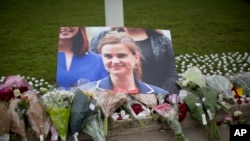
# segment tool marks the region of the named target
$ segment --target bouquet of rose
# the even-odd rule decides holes
[[[0,84],[0,100],[9,102],[11,98],[12,98],[16,97],[14,95],[14,90],[18,90],[20,93],[18,94],[20,94],[30,89],[31,89],[31,88],[27,81],[21,77],[19,76],[13,75],[9,75],[11,76],[4,77],[4,78]]]
[[[105,135],[107,135],[108,129],[108,118],[122,105],[126,102],[127,102],[128,98],[127,98],[126,94],[122,93],[118,93],[114,91],[110,90],[103,90],[96,93],[97,100],[97,102],[101,107],[101,109],[104,115],[104,131]]]
[[[177,118],[177,117],[176,113],[177,114],[175,110],[171,105],[167,103],[162,103],[164,104],[160,104],[154,107],[153,106],[153,110],[157,112],[163,119],[164,120],[166,120],[170,128],[175,134],[176,139],[180,141],[186,141],[188,140],[183,133],[182,128]]]
[[[134,99],[133,99],[131,95],[127,95],[128,99],[129,100],[120,107],[126,111],[126,112],[130,114],[130,117],[137,121],[138,121],[138,122],[142,127],[146,127],[146,125],[140,120],[143,118],[150,116],[151,111],[150,110],[150,109],[145,107],[143,104],[138,101]]]
[[[74,97],[74,95],[72,92],[64,90],[54,89],[54,90],[47,92],[43,95],[42,94],[41,100],[44,105],[45,105],[46,109],[46,110],[49,114],[54,126],[59,134],[59,135],[63,141],[65,141],[67,136],[68,130],[68,124],[69,122],[71,105]]]
[[[157,102],[162,100],[164,103],[165,97],[167,95],[163,94],[156,94],[158,95],[154,94],[134,94],[130,96],[132,97],[136,100],[145,105],[147,109],[151,109],[159,103]],[[159,115],[154,113],[153,110],[150,110],[150,114],[151,116],[154,120],[158,120],[160,118]]]

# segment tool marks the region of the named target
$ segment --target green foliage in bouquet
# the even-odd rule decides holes
[[[106,141],[105,133],[104,132],[103,127],[104,129],[103,124],[104,126],[103,121],[103,119],[101,117],[101,113],[99,109],[96,114],[90,115],[90,117],[86,119],[86,121],[84,125],[83,123],[82,131],[90,135],[94,141]]]
[[[19,102],[17,103],[17,107],[15,108],[16,112],[20,115],[21,118],[24,118],[24,114],[25,114],[30,104],[30,102],[28,101],[30,101],[28,97],[27,96],[23,96]]]
[[[171,105],[167,103],[163,103],[153,107],[153,110],[157,112],[156,113],[160,115],[162,119],[162,121],[166,121],[170,128],[174,133],[175,135],[175,139],[177,139],[179,141],[188,141],[188,139],[184,134],[182,130],[182,128],[177,118],[177,114],[175,108],[171,106]]]
[[[207,86],[205,87],[199,88],[197,91],[200,96],[200,98],[202,101],[203,107],[204,105],[204,110],[205,110],[209,118],[210,122],[209,124],[211,133],[213,135],[214,139],[220,139],[220,136],[216,122],[216,117],[215,117],[217,109],[217,101],[218,91],[211,87]]]
[[[68,130],[68,124],[69,122],[71,105],[74,97],[74,94],[71,92],[63,90],[59,90],[55,89],[54,90],[47,92],[44,95],[43,94],[41,99],[46,108],[46,110],[49,114],[54,125],[61,138],[65,141],[67,136]]]

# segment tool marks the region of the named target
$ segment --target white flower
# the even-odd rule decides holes
[[[236,111],[232,114],[236,117],[243,115],[242,114],[242,112],[238,110]]]

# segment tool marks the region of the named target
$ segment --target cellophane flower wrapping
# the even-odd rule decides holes
[[[22,100],[20,99],[14,98],[10,100],[9,110],[10,110],[11,117],[10,130],[14,133],[20,136],[23,140],[27,140],[26,132],[26,128],[24,118],[20,116],[20,115],[16,110],[17,104]]]
[[[202,123],[203,126],[205,130],[207,138],[210,140],[213,140],[214,138],[212,134],[210,129],[209,128],[207,121],[206,116],[203,105],[201,102],[202,102],[199,97],[198,95],[194,94],[191,94],[187,95],[184,99],[184,100],[187,105],[191,115],[194,119]]]
[[[72,135],[70,141],[74,141],[78,140],[76,134],[80,133],[82,131],[88,134],[96,141],[103,141],[103,139],[105,139],[102,123],[103,125],[102,120],[97,120],[96,114],[100,113],[100,107],[94,98],[94,92],[86,88],[82,89],[78,88],[74,90],[74,92],[75,96],[72,105],[71,109],[70,126],[70,130]]]
[[[37,140],[42,140],[46,138],[49,132],[52,125],[52,122],[49,116],[41,102],[38,98],[37,94],[32,91],[28,91],[23,94],[23,95],[28,97],[30,100],[29,104],[29,108],[27,110],[26,115],[29,125],[31,128]]]
[[[170,94],[166,96],[166,100],[165,101],[171,105],[176,111],[177,113],[178,111],[178,94]]]
[[[151,108],[157,105],[158,104],[157,99],[155,94],[135,94],[131,95],[134,99],[142,103],[148,107]]]
[[[132,97],[136,100],[143,104],[150,112],[151,117],[155,120],[158,120],[159,119],[159,115],[154,113],[153,110],[149,110],[151,109],[155,106],[158,105],[158,101],[160,98],[163,102],[166,95],[164,94],[157,94],[159,95],[153,94],[134,94],[130,96]]]
[[[220,139],[220,134],[218,130],[218,128],[216,122],[216,118],[217,104],[217,97],[219,92],[215,89],[209,86],[207,86],[205,87],[199,88],[197,91],[200,96],[200,98],[204,107],[204,109],[207,114],[210,121],[209,124],[211,133],[214,139]]]
[[[205,78],[208,86],[209,86],[215,89],[221,94],[222,94],[224,99],[225,99],[231,103],[233,104],[234,103],[233,98],[234,98],[234,94],[231,89],[233,88],[233,84],[232,83],[229,79],[224,76],[218,75],[214,75],[212,76],[206,76]]]
[[[1,117],[0,126],[1,127],[0,130],[0,136],[2,136],[6,134],[10,134],[9,133],[11,118],[10,111],[8,110],[9,106],[9,103],[8,103],[4,101],[0,101],[0,115],[5,115]]]
[[[177,83],[181,89],[185,89],[191,92],[192,92],[198,89],[198,88],[206,86],[206,82],[204,77],[202,73],[199,69],[198,67],[191,67],[193,68],[189,68],[186,72],[185,71],[182,77],[182,80],[177,81]]]
[[[52,121],[59,135],[63,141],[65,141],[67,137],[69,120],[70,116],[71,105],[73,100],[74,96],[73,92],[68,91],[64,90],[54,89],[54,90],[47,92],[43,95],[42,94],[41,100],[44,105],[45,105],[46,109],[46,110],[49,114]]]
[[[249,97],[250,95],[250,72],[243,72],[245,73],[240,73],[236,74],[232,73],[229,74],[228,78],[233,85],[233,87],[235,87],[237,89],[242,89],[242,95],[240,95],[242,98],[243,94],[245,97]]]
[[[154,107],[153,110],[157,112],[168,124],[170,128],[174,133],[177,140],[182,141],[186,141],[188,140],[185,136],[182,130],[182,128],[177,118],[177,114],[175,110],[171,105],[167,103],[162,103],[164,104],[160,104]]]
[[[131,95],[127,95],[128,99],[129,100],[120,107],[125,110],[130,116],[132,118],[138,122],[142,127],[146,127],[147,126],[143,123],[142,119],[148,117],[149,117],[151,112],[149,108],[148,108],[140,102],[132,97]]]
[[[104,115],[104,131],[105,135],[107,135],[108,129],[108,118],[120,107],[125,103],[126,103],[128,99],[126,95],[127,94],[117,92],[110,90],[103,90],[96,93],[97,100],[98,105],[99,104]]]
[[[85,124],[83,124],[82,131],[90,135],[94,141],[106,141],[105,133],[104,132],[103,127],[104,129],[103,125],[103,121],[101,117],[101,111],[99,110],[94,114],[90,115],[86,120]]]

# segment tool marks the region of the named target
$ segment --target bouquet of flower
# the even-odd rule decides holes
[[[249,97],[250,95],[250,72],[246,72],[246,73],[235,74],[231,73],[229,76],[229,78],[233,85],[233,89],[234,88],[237,90],[241,89],[242,90],[241,94],[238,95],[241,97],[244,95],[245,97]]]
[[[185,102],[183,102],[179,104],[179,95],[177,94],[170,94],[166,96],[166,101],[165,99],[166,103],[172,104],[171,105],[176,111],[177,113],[178,111],[178,120],[180,121],[184,120],[184,119],[186,116],[186,114],[188,110],[187,106]]]
[[[200,99],[198,95],[194,94],[191,94],[187,95],[184,99],[184,100],[188,107],[192,117],[198,121],[201,122],[205,129],[205,131],[209,140],[214,140],[213,136],[211,132],[207,123],[206,114],[203,109],[204,109]]]
[[[9,102],[11,98],[14,98],[14,90],[19,90],[20,92],[21,93],[26,91],[30,89],[31,89],[31,88],[27,81],[21,77],[19,76],[13,75],[9,75],[11,76],[4,77],[3,81],[0,84],[0,100]]]
[[[105,128],[103,126],[103,122],[101,116],[101,112],[99,109],[96,114],[90,115],[90,117],[86,119],[85,125],[84,123],[83,126],[83,132],[87,133],[87,134],[91,135],[91,136],[94,141],[106,141],[106,138],[103,130],[101,129]]]
[[[107,135],[108,127],[108,118],[122,105],[126,102],[127,102],[128,98],[127,98],[126,94],[122,93],[116,93],[115,91],[109,90],[102,90],[96,94],[97,98],[97,102],[101,107],[101,109],[104,115],[104,131],[105,135]]]
[[[77,89],[74,92],[75,96],[72,104],[71,111],[70,124],[70,128],[72,135],[70,141],[77,141],[77,134],[81,131],[82,131],[88,134],[96,141],[101,141],[105,138],[103,130],[100,125],[102,125],[102,121],[95,115],[97,115],[100,108],[100,107],[94,98],[94,93],[91,92],[86,89],[85,90]]]
[[[24,93],[23,96],[28,97],[29,101],[29,107],[27,108],[26,115],[29,125],[30,126],[32,130],[35,134],[36,139],[40,139],[40,141],[43,141],[47,136],[49,132],[50,128],[52,124],[51,120],[49,116],[45,110],[44,106],[42,105],[41,100],[40,102],[36,93],[32,91],[28,91]]]
[[[68,124],[69,122],[71,105],[74,97],[74,95],[73,93],[69,91],[63,90],[54,89],[54,90],[47,92],[43,95],[42,94],[41,100],[44,105],[45,105],[46,109],[46,110],[49,114],[54,126],[59,134],[60,137],[65,141],[67,136],[68,130]]]
[[[209,86],[215,89],[221,94],[222,94],[223,98],[229,102],[233,104],[235,102],[233,101],[234,95],[231,89],[233,88],[233,85],[230,80],[223,76],[219,75],[214,75],[212,76],[206,76],[205,78],[208,86]]]
[[[158,95],[162,95],[157,97],[158,96],[154,94],[135,94],[130,96],[133,97],[133,98],[141,103],[146,106],[147,110],[146,108],[146,111],[149,111],[149,109],[151,109],[158,104],[158,99],[156,98],[162,98],[162,100],[163,102],[166,95],[164,94],[158,94]],[[155,120],[158,120],[160,118],[159,115],[154,113],[153,110],[150,110],[150,113],[151,117]],[[135,107],[136,105],[133,105],[133,108],[136,112]],[[142,106],[139,105],[137,104],[140,108],[141,107],[141,109],[142,109]],[[142,110],[140,110],[142,111],[144,110]]]
[[[204,126],[209,140],[219,139],[220,137],[217,127],[215,119],[216,110],[217,106],[217,99],[218,93],[217,89],[216,89],[211,86],[207,86],[207,84],[205,80],[209,80],[209,78],[204,77],[201,72],[197,67],[195,67],[188,69],[184,74],[183,79],[185,79],[181,82],[180,80],[178,83],[179,84],[181,88],[185,89],[191,93],[184,98],[184,100],[188,107],[190,112],[191,112],[192,117],[201,122]],[[208,124],[206,119],[206,115],[210,116],[209,117],[210,122]],[[221,88],[220,85],[216,88]],[[225,91],[224,89],[220,89],[222,90],[220,91]],[[215,83],[210,83],[210,85],[211,85]],[[227,85],[228,87],[228,84],[224,84]]]
[[[167,103],[163,103],[163,104],[158,105],[154,107],[153,106],[153,110],[157,112],[160,116],[164,118],[167,122],[170,127],[170,128],[175,134],[176,139],[180,141],[186,141],[188,140],[183,133],[182,128],[177,118],[177,117],[176,113],[177,114],[175,110],[171,105]]]
[[[178,109],[178,119],[180,122],[184,120],[188,111],[188,108],[186,103],[184,102],[183,102],[179,104]]]
[[[171,107],[172,105],[177,112],[178,110],[178,94],[170,94],[166,96],[166,100],[165,101],[170,104],[171,104]]]
[[[15,98],[11,99],[10,102],[9,108],[11,116],[10,130],[14,133],[15,133],[23,138],[23,140],[27,141],[26,130],[25,122],[23,117],[24,115],[24,113],[27,109],[27,101],[28,101],[26,97],[22,99]]]
[[[140,120],[143,118],[150,116],[151,112],[149,108],[146,108],[143,104],[138,101],[134,99],[133,99],[131,95],[127,95],[128,97],[128,101],[121,106],[121,108],[125,110],[126,112],[130,114],[130,117],[139,122],[139,123],[142,127],[146,127],[146,125]]]
[[[217,109],[217,101],[218,91],[215,89],[211,87],[207,86],[208,87],[203,87],[198,89],[197,91],[200,96],[200,98],[202,101],[203,107],[204,105],[204,110],[205,110],[209,118],[210,122],[209,124],[211,133],[214,139],[220,139],[220,135],[217,126],[216,121],[216,117],[215,117]]]
[[[0,130],[0,139],[1,141],[1,136],[2,136],[9,133],[11,118],[10,111],[8,110],[9,106],[9,103],[8,103],[4,101],[0,101],[0,115],[5,115],[1,117],[0,126],[1,127]]]
[[[193,68],[189,68],[183,75],[183,80],[181,80],[177,81],[177,83],[181,89],[185,89],[191,92],[194,91],[196,91],[198,88],[206,86],[206,82],[204,76],[203,76],[201,71],[196,67],[191,67]]]

